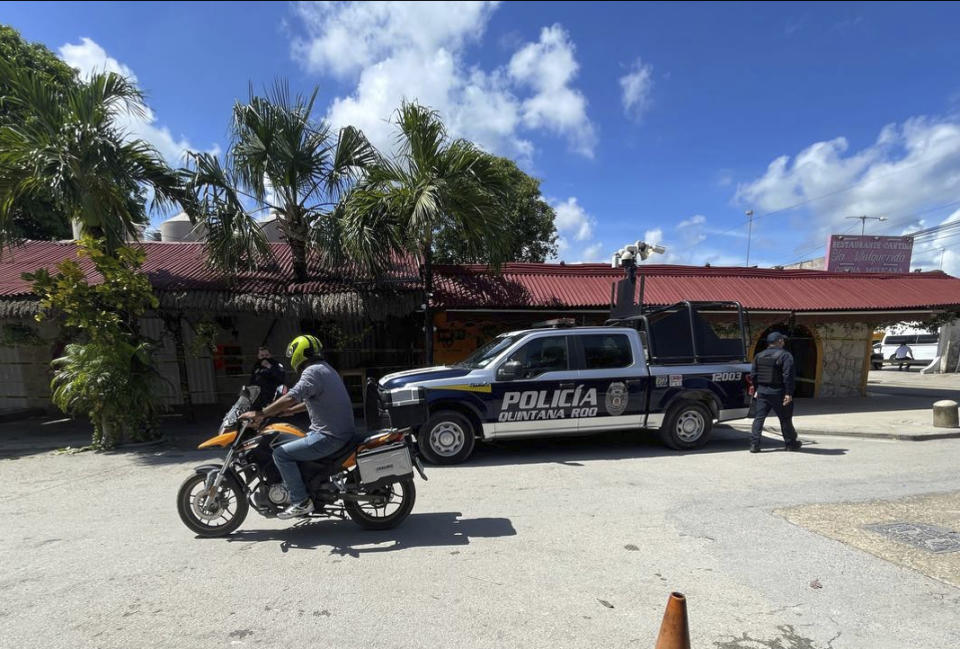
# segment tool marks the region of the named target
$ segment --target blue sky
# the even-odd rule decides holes
[[[860,229],[849,215],[885,216],[888,221],[868,223],[869,233],[897,234],[960,219],[960,44],[960,5],[951,3],[851,4],[416,3],[137,3],[0,3],[0,21],[16,27],[28,40],[39,41],[83,71],[109,67],[133,76],[148,93],[152,115],[129,129],[153,142],[174,163],[185,149],[223,150],[231,104],[282,75],[301,91],[320,86],[319,117],[359,126],[377,143],[389,148],[390,132],[385,120],[401,98],[418,99],[440,110],[452,131],[517,160],[542,181],[543,194],[557,207],[565,261],[605,260],[622,244],[644,237],[669,247],[661,262],[734,265],[746,262],[746,209],[755,211],[750,264],[773,265],[821,255],[827,234]],[[943,268],[960,276],[960,238],[942,237],[916,245],[915,266],[935,269],[945,248]]]

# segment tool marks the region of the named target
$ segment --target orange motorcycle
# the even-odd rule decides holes
[[[183,523],[201,537],[217,537],[231,534],[243,523],[251,506],[264,517],[273,518],[289,504],[289,495],[273,459],[273,448],[306,435],[303,431],[287,422],[266,423],[257,431],[246,420],[224,421],[219,434],[199,445],[200,449],[227,448],[223,464],[205,464],[197,467],[181,486],[177,496],[178,512]],[[308,518],[349,518],[366,529],[381,530],[393,528],[403,522],[412,511],[416,497],[414,470],[426,481],[412,428],[388,428],[369,435],[361,435],[348,442],[336,455],[313,462],[300,462],[300,469],[315,509]]]

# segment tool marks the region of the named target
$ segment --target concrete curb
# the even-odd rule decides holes
[[[900,441],[926,441],[931,440],[960,438],[960,429],[949,429],[942,432],[916,433],[918,434],[904,433],[862,432],[814,430],[805,430],[801,428],[797,430],[799,436],[832,436],[871,439],[886,439]],[[764,432],[780,435],[780,431],[772,431],[764,428]]]
[[[953,439],[960,438],[960,429],[944,429],[940,431],[934,431],[913,433],[883,432],[868,432],[810,429],[804,428],[802,424],[796,426],[799,437],[809,436],[814,437],[819,436],[890,440],[899,441],[926,441],[942,439]],[[763,433],[775,437],[781,437],[781,430],[774,428],[764,427]],[[727,429],[749,434],[750,430],[746,427],[742,428],[725,424]]]

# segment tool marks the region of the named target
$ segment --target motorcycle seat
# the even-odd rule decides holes
[[[305,461],[298,462],[302,467],[326,470],[338,467],[352,455],[363,440],[366,435],[362,433],[355,433],[353,437],[345,443],[343,447],[337,451],[332,455],[315,460]]]

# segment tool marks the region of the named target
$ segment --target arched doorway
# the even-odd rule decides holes
[[[816,341],[812,332],[806,327],[802,325],[794,325],[792,329],[788,324],[776,324],[764,330],[756,344],[754,355],[767,347],[766,336],[773,332],[779,332],[789,337],[785,347],[793,356],[795,361],[796,377],[795,398],[812,398],[815,394],[817,370],[819,361]]]

